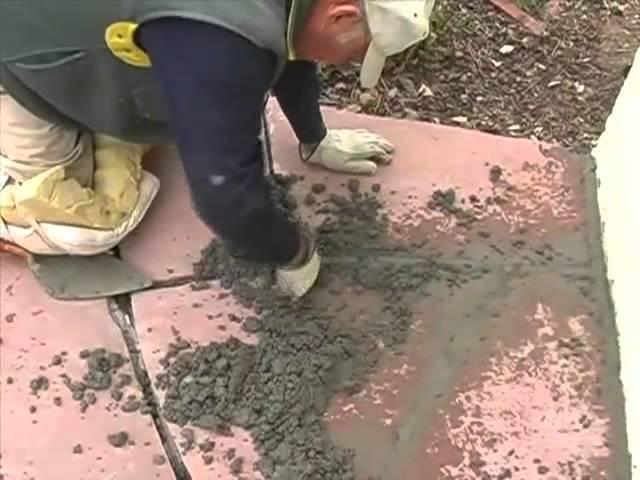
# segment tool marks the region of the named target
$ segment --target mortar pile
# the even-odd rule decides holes
[[[223,343],[195,345],[177,336],[162,363],[166,370],[157,377],[158,387],[166,390],[164,413],[168,421],[184,426],[189,424],[224,435],[229,434],[231,425],[247,429],[252,435],[261,460],[253,467],[267,479],[343,480],[354,479],[354,452],[335,445],[328,436],[324,416],[335,394],[354,395],[361,391],[368,375],[376,369],[384,355],[389,355],[404,343],[413,320],[413,313],[409,307],[415,300],[429,294],[428,287],[432,279],[446,280],[453,286],[464,272],[426,258],[397,263],[383,259],[403,251],[410,255],[410,247],[401,245],[388,235],[388,220],[380,213],[381,205],[376,197],[379,187],[370,192],[360,192],[358,182],[350,181],[347,187],[347,196],[327,195],[319,184],[314,185],[306,195],[304,203],[325,220],[317,230],[323,266],[317,285],[305,298],[295,302],[278,295],[272,285],[272,272],[238,260],[218,242],[211,243],[194,269],[202,281],[218,280],[242,304],[253,309],[256,314],[245,319],[242,327],[258,336],[258,345],[246,345],[234,337]],[[292,215],[297,205],[290,193],[297,178],[277,176],[273,188],[274,199]],[[376,309],[368,306],[374,298]]]

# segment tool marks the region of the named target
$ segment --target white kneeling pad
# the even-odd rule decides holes
[[[8,224],[0,218],[0,239],[13,243],[34,254],[47,255],[95,255],[106,252],[118,244],[139,225],[157,194],[160,184],[159,180],[151,173],[142,171],[139,187],[138,199],[135,207],[127,219],[115,228],[108,230],[31,221],[31,227],[25,227]],[[0,191],[4,185],[0,184]]]

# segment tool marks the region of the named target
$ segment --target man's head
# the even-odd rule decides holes
[[[340,64],[352,61],[363,62],[361,74],[361,83],[368,88],[373,87],[378,81],[386,57],[400,52],[427,37],[429,30],[429,19],[433,8],[434,0],[315,0],[304,27],[300,31],[295,40],[295,48],[298,58],[317,61],[328,64]]]

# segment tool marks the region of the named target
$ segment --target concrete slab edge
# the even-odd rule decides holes
[[[614,306],[620,353],[620,373],[625,399],[628,444],[631,457],[632,479],[640,480],[640,416],[637,411],[640,404],[640,311],[640,296],[638,288],[640,281],[640,215],[637,210],[637,192],[640,185],[640,130],[637,123],[640,118],[640,47],[636,53],[634,62],[606,123],[605,129],[592,152],[596,165],[596,174],[598,182],[597,194],[602,230],[602,239],[611,297]]]

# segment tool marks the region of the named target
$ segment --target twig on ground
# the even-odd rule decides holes
[[[525,12],[512,0],[487,0],[508,15],[517,21],[524,27],[534,34],[540,36],[544,34],[544,27],[543,23],[537,20]]]

